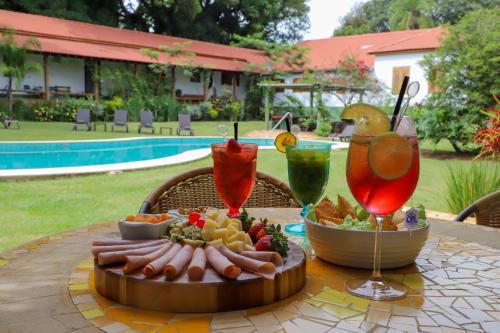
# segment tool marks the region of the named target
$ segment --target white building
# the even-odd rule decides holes
[[[239,99],[244,99],[247,89],[248,73],[262,72],[267,60],[263,54],[255,50],[129,30],[16,12],[0,10],[0,28],[12,28],[19,44],[31,37],[35,38],[41,43],[41,49],[32,51],[29,57],[42,65],[43,74],[29,73],[15,93],[26,97],[47,99],[59,95],[79,96],[92,95],[97,98],[107,95],[111,82],[93,80],[95,69],[101,72],[106,68],[126,68],[136,73],[143,71],[149,63],[157,62],[168,62],[175,66],[175,96],[182,101],[201,101],[227,92]],[[389,94],[397,94],[404,74],[420,83],[421,89],[414,102],[419,102],[428,94],[430,89],[420,62],[424,56],[438,47],[440,39],[445,30],[441,28],[366,34],[305,41],[299,44],[307,49],[308,64],[301,70],[319,71],[333,73],[346,54],[352,55],[373,71],[377,79],[385,85]],[[140,51],[144,48],[157,49],[161,45],[182,48],[181,54],[175,57],[162,53],[156,61]],[[309,107],[310,93],[286,89],[275,94],[274,105],[287,101],[286,95],[293,96]],[[184,75],[183,66],[206,68],[212,71],[211,81],[205,83]],[[336,95],[324,93],[323,102],[329,106],[344,106],[337,96],[342,97],[342,91],[338,91]],[[300,81],[302,75],[300,70],[285,77],[283,82],[290,83]],[[0,75],[0,97],[6,93],[7,78]]]

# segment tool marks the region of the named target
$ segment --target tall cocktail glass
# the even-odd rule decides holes
[[[235,146],[228,145],[228,142],[211,144],[214,167],[214,179],[218,195],[229,210],[228,217],[238,217],[240,208],[243,206],[250,196],[255,183],[256,173],[256,163],[258,147],[256,144],[244,143],[239,143]]]
[[[285,230],[291,234],[304,236],[306,233],[304,225],[304,220],[308,213],[310,205],[316,204],[324,194],[328,182],[330,165],[330,159],[331,145],[327,144],[304,145],[300,144],[299,145],[286,147],[286,153],[288,168],[288,178],[291,189],[297,201],[302,205],[303,209],[301,213],[302,221],[298,223],[286,225]]]
[[[357,279],[346,282],[346,289],[354,295],[376,300],[389,300],[403,298],[406,294],[406,287],[398,282],[383,279],[380,270],[381,246],[381,224],[385,217],[393,213],[404,205],[414,192],[419,176],[419,152],[414,123],[410,118],[404,117],[401,122],[396,132],[386,132],[376,135],[366,135],[359,133],[352,136],[348,152],[346,174],[348,185],[354,197],[367,212],[375,215],[377,221],[375,233],[374,263],[372,275],[369,279]]]

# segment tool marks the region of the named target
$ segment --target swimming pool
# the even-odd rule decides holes
[[[0,143],[0,177],[48,175],[101,172],[116,170],[124,170],[144,168],[182,163],[205,157],[210,154],[210,144],[223,141],[220,137],[151,137],[133,138],[102,140],[27,142],[6,142]],[[274,148],[274,139],[241,138],[239,142],[256,143],[262,149]],[[325,143],[318,141],[302,141],[311,144]],[[338,146],[337,143],[327,142],[333,146]]]

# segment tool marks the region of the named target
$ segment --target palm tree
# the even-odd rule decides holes
[[[434,25],[431,15],[433,0],[394,0],[389,8],[391,15],[389,22],[390,30],[408,30],[426,28]]]
[[[32,72],[41,73],[42,69],[40,64],[32,61],[27,60],[28,49],[36,50],[40,50],[40,44],[36,39],[30,38],[26,39],[22,45],[18,47],[13,31],[6,29],[1,29],[0,42],[0,57],[1,61],[0,66],[0,72],[4,76],[8,78],[8,106],[11,118],[13,115],[13,95],[12,93],[14,80],[16,85],[20,85],[27,73]]]

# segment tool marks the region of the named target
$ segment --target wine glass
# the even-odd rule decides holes
[[[243,206],[250,196],[254,186],[256,177],[256,163],[258,147],[256,144],[246,143],[236,143],[234,146],[227,142],[211,144],[214,167],[214,180],[218,194],[222,201],[229,209],[228,217],[239,217],[239,209]]]
[[[285,225],[285,230],[289,233],[295,235],[305,236],[306,233],[304,224],[304,220],[307,216],[310,206],[316,204],[324,194],[328,182],[330,165],[330,159],[331,145],[327,144],[318,144],[310,145],[301,144],[294,146],[286,146],[286,153],[288,168],[288,176],[291,189],[297,201],[302,205],[303,209],[300,213],[302,217],[302,221],[298,223]]]
[[[366,119],[362,118],[356,122],[354,134],[351,140],[348,153],[346,173],[348,185],[354,197],[367,212],[376,216],[376,222],[374,256],[374,262],[372,276],[368,279],[355,279],[346,282],[346,289],[354,295],[375,300],[391,300],[403,298],[406,294],[406,288],[403,284],[382,278],[380,270],[381,250],[381,224],[384,219],[404,205],[414,192],[419,176],[419,153],[414,122],[408,117],[402,117],[395,131],[372,135],[356,134],[357,126],[361,127]]]

